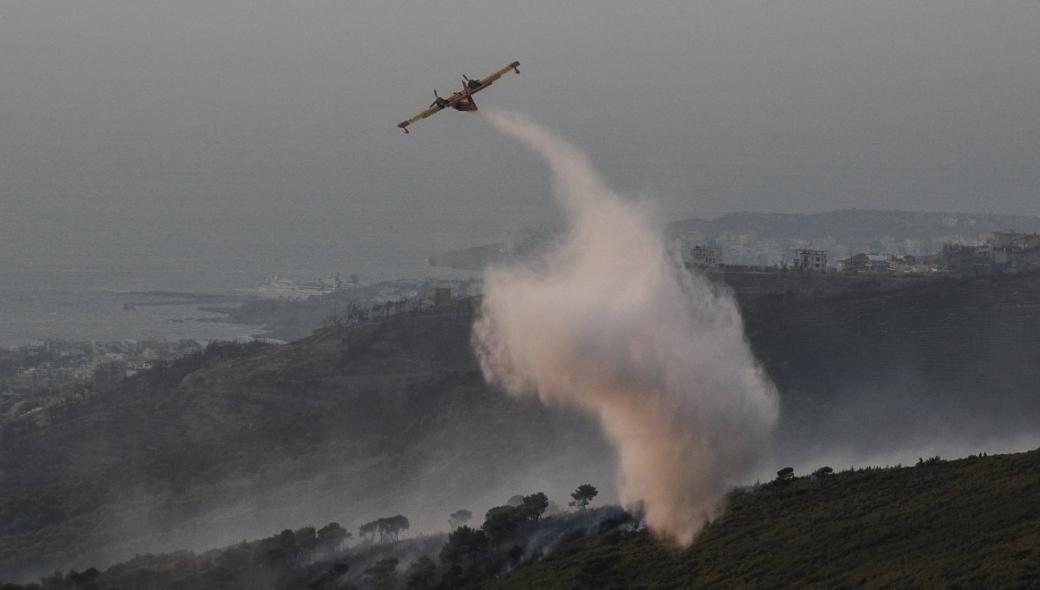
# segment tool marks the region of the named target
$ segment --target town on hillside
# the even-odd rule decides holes
[[[781,262],[770,265],[730,264],[726,262],[727,247],[716,242],[698,241],[689,244],[683,235],[678,237],[686,266],[710,272],[772,272],[825,273],[920,276],[949,275],[973,276],[977,275],[1019,273],[1040,269],[1040,234],[1004,231],[984,234],[973,244],[950,242],[944,244],[939,252],[932,254],[922,254],[879,252],[859,252],[834,260],[828,250],[808,247],[794,248],[782,254]],[[738,251],[735,258],[742,259]]]

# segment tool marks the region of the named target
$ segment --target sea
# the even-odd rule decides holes
[[[9,348],[37,343],[51,338],[84,341],[154,340],[171,341],[190,339],[205,342],[216,340],[246,340],[264,336],[262,327],[227,322],[225,315],[205,308],[235,304],[170,296],[174,293],[249,297],[255,295],[257,287],[274,276],[301,281],[311,281],[331,273],[340,273],[345,280],[352,274],[350,267],[328,269],[319,273],[319,267],[290,269],[282,268],[265,269],[262,264],[252,264],[245,268],[231,268],[203,271],[181,268],[157,268],[146,265],[134,266],[124,264],[117,268],[50,267],[46,268],[5,268],[0,273],[0,347]],[[422,260],[400,262],[382,261],[363,268],[357,273],[361,281],[374,282],[391,279],[454,276],[451,270],[431,268]]]

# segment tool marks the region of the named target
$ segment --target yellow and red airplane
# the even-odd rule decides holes
[[[446,108],[451,108],[461,111],[476,111],[477,107],[473,99],[472,95],[483,90],[491,85],[505,74],[512,70],[519,74],[519,62],[515,61],[507,66],[481,79],[470,79],[463,74],[463,87],[461,91],[454,92],[449,98],[443,98],[438,95],[436,90],[434,90],[435,99],[429,108],[419,113],[413,117],[396,125],[407,134],[409,131],[408,126],[418,121],[425,119]]]

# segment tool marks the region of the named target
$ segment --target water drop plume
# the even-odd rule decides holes
[[[483,113],[488,121],[544,158],[552,170],[556,194],[566,214],[566,235],[540,261],[487,268],[480,316],[474,325],[473,344],[486,378],[514,395],[536,394],[547,405],[577,407],[596,416],[619,458],[619,495],[626,505],[642,505],[649,528],[684,545],[691,542],[732,484],[745,482],[767,448],[778,418],[777,391],[758,365],[744,338],[742,321],[733,298],[698,275],[688,273],[668,246],[647,205],[615,194],[580,149],[517,113]]]

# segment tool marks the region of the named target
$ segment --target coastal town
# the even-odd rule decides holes
[[[719,244],[722,240],[711,243],[696,243],[684,248],[684,260],[688,266],[710,272],[794,271],[799,272],[922,276],[937,275],[972,275],[1017,273],[1040,269],[1040,234],[1003,231],[981,235],[975,244],[956,242],[944,243],[939,253],[923,254],[880,252],[859,252],[834,260],[827,249],[807,247],[794,248],[780,256],[781,262],[770,265],[727,264],[727,247]]]
[[[475,283],[468,281],[403,280],[378,283],[366,286],[340,285],[330,291],[302,296],[297,293],[240,300],[238,307],[216,307],[234,322],[267,326],[265,333],[242,341],[207,341],[185,338],[167,341],[154,339],[109,341],[94,340],[50,339],[8,348],[0,348],[0,441],[8,431],[20,431],[46,425],[55,413],[60,415],[84,404],[128,388],[136,391],[133,378],[152,370],[168,368],[179,361],[188,363],[252,345],[262,346],[283,340],[267,336],[272,333],[290,339],[302,337],[323,326],[348,324],[388,318],[393,315],[442,312],[472,293]],[[140,313],[141,306],[126,307],[126,313]]]
[[[934,254],[878,252],[857,252],[837,259],[828,249],[811,247],[792,248],[776,257],[782,260],[769,266],[727,262],[732,258],[745,263],[747,254],[732,246],[732,239],[693,240],[691,245],[680,240],[685,265],[711,275],[724,274],[729,276],[782,273],[786,275],[881,276],[916,278],[1020,273],[1040,269],[1040,234],[1003,231],[980,235],[976,243],[949,242]],[[87,388],[92,395],[117,389],[125,379],[151,368],[203,350],[206,343],[191,339],[163,340],[84,341],[49,339],[12,348],[0,348],[0,420],[25,414],[25,401],[73,384]],[[295,291],[258,292],[255,300],[242,302],[239,306],[217,308],[235,322],[261,324],[287,332],[284,336],[300,337],[327,321],[341,322],[389,315],[430,306],[442,307],[455,298],[479,294],[478,281],[392,281],[363,286],[353,276],[349,282],[329,281],[325,289],[305,293],[284,279]],[[760,257],[765,251],[760,243],[756,245]]]
[[[95,341],[88,342],[62,339],[49,339],[42,342],[0,350],[0,397],[7,400],[24,398],[43,391],[56,389],[71,383],[89,383],[94,390],[101,392],[115,389],[128,377],[149,369],[161,362],[167,362],[202,350],[203,344],[195,340],[183,339],[176,341],[147,340]],[[0,414],[5,414],[5,405],[0,401]]]

